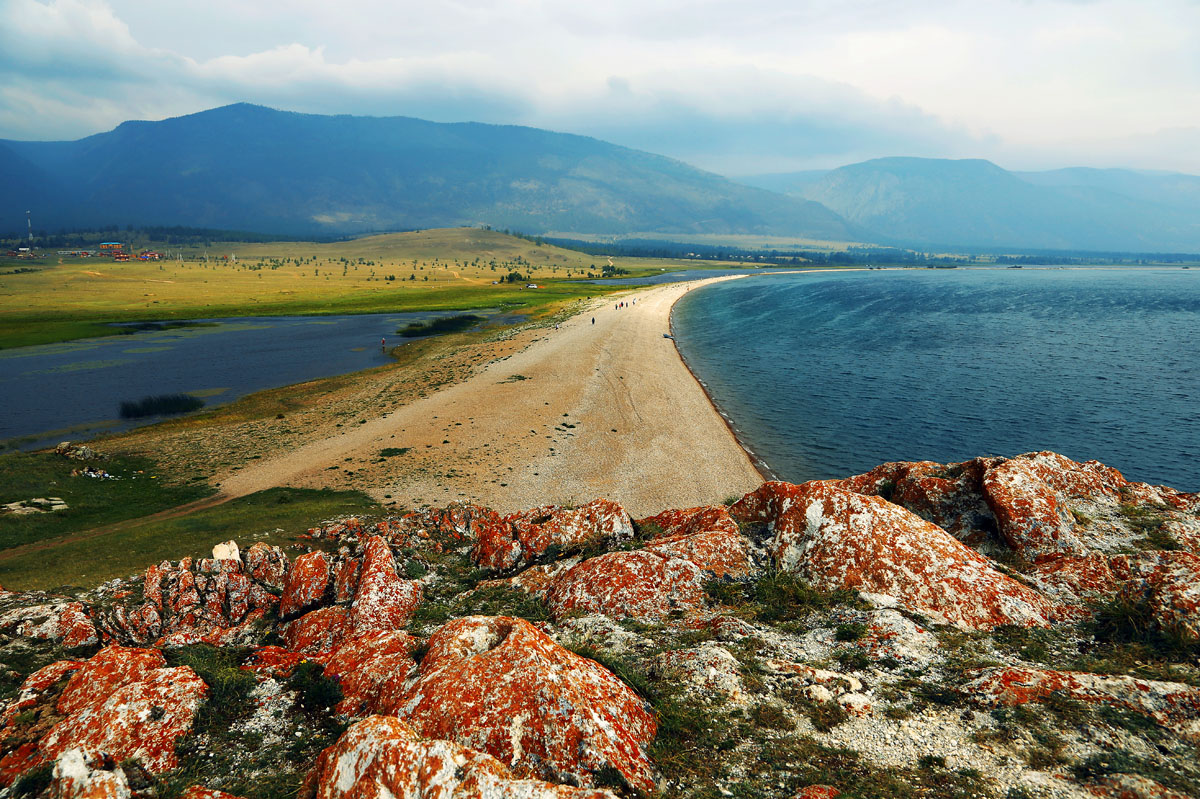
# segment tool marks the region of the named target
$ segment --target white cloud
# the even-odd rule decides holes
[[[402,114],[438,119],[527,124],[591,134],[732,171],[828,165],[887,153],[993,157],[1018,168],[1076,152],[1120,165],[1195,168],[1188,140],[1161,132],[1200,127],[1200,4],[1186,0],[1068,2],[1064,0],[930,0],[902,3],[886,0],[623,0],[586,4],[565,0],[345,0],[334,5],[323,0],[211,0],[194,8],[152,0],[0,0],[0,138],[54,138],[84,136],[131,118],[161,118],[241,100],[308,112]],[[1130,143],[1157,141],[1153,153]]]

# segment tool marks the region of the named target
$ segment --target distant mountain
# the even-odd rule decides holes
[[[791,196],[802,196],[806,189],[820,180],[831,170],[823,169],[781,173],[773,173],[742,176],[731,176],[736,181],[751,186]]]
[[[126,122],[112,131],[69,142],[0,142],[0,169],[19,173],[0,201],[0,230],[11,230],[32,204],[36,225],[48,229],[90,224],[182,225],[296,234],[353,232],[486,224],[529,232],[630,233],[757,233],[843,240],[860,239],[864,234],[818,203],[741,185],[673,160],[584,137],[529,128],[468,123],[440,124],[415,119],[309,115],[239,104],[158,122]],[[36,187],[54,187],[50,197]]]
[[[1123,170],[1065,169],[1049,172],[1013,173],[984,160],[954,160],[907,158],[883,158],[838,168],[815,177],[812,173],[753,177],[756,186],[769,186],[821,203],[855,223],[867,227],[892,242],[923,247],[993,247],[1147,252],[1177,251],[1200,252],[1200,177],[1166,173],[1141,173]]]

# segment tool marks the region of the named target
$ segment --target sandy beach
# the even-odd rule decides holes
[[[238,496],[274,486],[354,486],[398,507],[444,504],[456,500],[474,501],[506,512],[548,503],[581,503],[600,496],[620,501],[634,515],[648,515],[666,508],[711,503],[754,489],[763,479],[682,361],[668,333],[671,307],[685,292],[711,280],[662,286],[594,302],[559,326],[543,328],[526,348],[490,363],[469,378],[332,435],[253,462],[219,481],[225,496]],[[381,458],[386,449],[400,454]]]

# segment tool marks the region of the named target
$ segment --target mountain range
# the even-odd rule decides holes
[[[1180,174],[1072,168],[1041,172],[1011,172],[985,160],[884,158],[827,170],[743,177],[733,180],[660,156],[585,137],[525,127],[433,122],[403,117],[323,116],[237,104],[156,122],[134,121],[80,140],[53,142],[0,140],[0,232],[21,230],[28,210],[36,228],[51,230],[108,225],[175,225],[318,236],[436,227],[491,225],[530,233],[689,236],[700,234],[776,236],[939,249],[1070,250],[1138,252],[1200,252],[1200,177]]]
[[[852,222],[875,232],[878,239],[895,244],[921,247],[974,248],[1014,248],[1135,252],[1200,251],[1200,177],[1173,173],[1150,173],[1116,169],[1069,168],[1043,172],[1011,172],[985,160],[955,160],[911,158],[881,158],[830,170],[751,176],[742,181],[791,196],[819,202]]]
[[[104,223],[195,226],[286,233],[339,233],[487,224],[530,232],[623,233],[642,231],[682,233],[756,233],[854,240],[862,233],[820,204],[743,185],[673,160],[589,138],[529,128],[468,123],[444,124],[403,117],[384,118],[298,114],[239,104],[158,122],[125,122],[112,131],[69,142],[0,141],[0,176],[10,182],[0,214],[23,222],[24,212],[37,204],[35,224],[48,228]]]

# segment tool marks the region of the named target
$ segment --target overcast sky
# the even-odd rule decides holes
[[[434,120],[522,124],[584,134],[672,156],[727,175],[823,168],[886,155],[988,158],[1007,168],[1029,169],[1076,165],[1168,169],[1200,174],[1200,0],[601,0],[337,0],[0,0],[0,139],[71,139],[110,129],[126,119],[163,119],[241,100],[301,112],[414,116]]]

